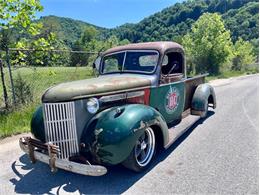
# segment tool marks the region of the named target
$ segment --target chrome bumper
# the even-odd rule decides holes
[[[32,163],[34,163],[38,160],[47,164],[49,164],[50,167],[52,172],[55,172],[58,168],[75,173],[92,176],[101,176],[107,173],[107,169],[104,167],[99,165],[83,164],[74,162],[67,160],[57,158],[57,155],[59,151],[58,147],[52,144],[43,144],[37,140],[33,139],[30,137],[21,137],[19,141],[20,148],[26,153],[28,154]],[[37,150],[37,149],[41,150],[45,150],[48,154],[44,154],[38,151]]]

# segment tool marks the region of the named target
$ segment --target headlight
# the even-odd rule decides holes
[[[87,109],[89,113],[94,114],[98,111],[99,107],[99,102],[97,98],[92,98],[88,100],[87,103]]]

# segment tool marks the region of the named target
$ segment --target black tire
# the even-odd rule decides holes
[[[152,128],[151,127],[147,127],[144,132],[139,138],[136,142],[136,143],[133,149],[127,159],[122,163],[124,167],[136,172],[140,172],[146,170],[149,166],[151,163],[156,152],[156,141],[154,132]]]

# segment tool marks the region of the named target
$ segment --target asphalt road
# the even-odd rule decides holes
[[[223,194],[258,194],[259,153],[258,149],[259,145],[259,115],[258,106],[259,108],[258,96],[259,82],[258,75],[232,79],[228,81],[214,83],[217,96],[217,110],[210,112],[208,117],[205,121],[200,120],[195,124],[173,145],[167,150],[161,153],[148,171],[144,173],[138,174],[133,173],[119,166],[110,168],[107,175],[100,177],[91,177],[78,175],[60,170],[55,174],[50,173],[48,165],[38,162],[34,165],[30,164],[28,157],[21,152],[18,146],[18,136],[0,141],[0,194],[26,193],[27,194],[64,194],[68,193],[85,194],[118,194],[122,193],[131,194],[142,194],[177,193],[184,194],[189,193],[206,194],[210,193]]]

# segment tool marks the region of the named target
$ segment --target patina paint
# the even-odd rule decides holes
[[[181,118],[181,115],[184,109],[185,91],[184,87],[184,83],[185,82],[182,81],[178,82],[160,85],[158,88],[151,88],[150,97],[150,106],[151,106],[160,112],[166,121],[168,123],[169,123]]]
[[[97,78],[88,79],[84,80],[69,82],[60,84],[48,89],[43,96],[42,99],[43,102],[59,102],[80,99],[92,96],[98,96],[107,94],[116,93],[133,90],[145,88],[151,86],[151,80],[142,76],[143,75],[133,74],[132,76],[121,74],[123,75],[111,75],[101,76]]]
[[[45,143],[45,138],[44,123],[43,114],[43,110],[42,106],[39,106],[34,113],[31,121],[31,132],[35,137],[36,138],[40,140]]]
[[[191,106],[192,111],[205,111],[206,107],[207,109],[207,104],[209,103],[213,104],[213,107],[215,110],[216,106],[216,98],[215,93],[213,87],[208,84],[200,84],[196,89],[193,96]],[[208,102],[208,99],[211,94],[213,102]]]
[[[128,157],[133,148],[135,144],[137,139],[143,134],[145,127],[152,125],[158,125],[162,131],[163,138],[164,140],[164,144],[168,143],[168,130],[167,125],[160,113],[151,107],[139,104],[130,104],[123,106],[110,108],[96,115],[91,121],[86,128],[82,136],[81,141],[87,145],[91,142],[90,149],[98,162],[102,163],[111,164],[116,164],[120,163]]]

